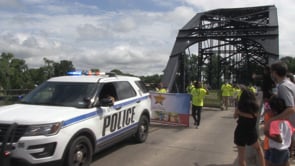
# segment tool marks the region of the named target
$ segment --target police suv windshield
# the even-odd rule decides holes
[[[44,105],[65,106],[81,108],[85,108],[89,106],[90,99],[94,96],[97,88],[97,84],[93,83],[81,83],[59,82],[45,82],[31,92],[27,95],[21,100],[21,103],[30,104]]]

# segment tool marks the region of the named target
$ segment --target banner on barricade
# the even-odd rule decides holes
[[[167,125],[174,125],[189,126],[190,104],[190,95],[183,93],[163,93],[151,92],[151,107],[153,116],[152,117],[152,122],[154,122]]]

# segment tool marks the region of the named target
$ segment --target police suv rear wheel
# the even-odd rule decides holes
[[[145,142],[148,136],[149,126],[149,121],[147,116],[146,115],[142,115],[144,116],[141,116],[139,123],[139,125],[137,131],[135,135],[135,138],[136,142],[140,143]]]
[[[65,165],[68,166],[89,166],[91,163],[92,159],[93,151],[90,140],[86,137],[84,136],[80,136],[76,138],[69,144],[69,148],[68,151],[66,155]]]

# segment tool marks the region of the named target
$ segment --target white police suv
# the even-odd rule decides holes
[[[11,163],[18,166],[39,164],[46,163],[61,163],[66,166],[86,166],[90,165],[93,154],[111,145],[129,137],[134,137],[137,142],[143,142],[147,139],[151,114],[151,106],[149,94],[140,79],[135,77],[119,76],[111,74],[87,76],[74,72],[75,76],[64,76],[52,78],[42,84],[28,94],[17,104],[0,107],[0,144],[2,160],[10,158]]]

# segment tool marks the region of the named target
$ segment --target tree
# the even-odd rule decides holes
[[[185,55],[186,58],[185,63],[185,68],[187,80],[187,84],[188,84],[192,81],[198,81],[198,77],[197,73],[198,69],[198,56],[194,54],[190,54],[192,55]]]
[[[211,88],[216,89],[220,88],[219,87],[219,80],[220,78],[218,68],[218,55],[216,54],[214,54],[210,56],[211,63],[209,62],[208,66],[206,66],[204,70],[206,70],[203,72],[205,72],[204,74],[205,80],[211,80],[208,82],[212,83],[210,84]]]
[[[75,70],[75,68],[73,64],[72,65],[72,61],[62,60],[61,59],[60,63],[53,63],[54,72],[54,76],[59,76],[66,75],[67,72]]]
[[[124,73],[118,69],[114,69],[112,70],[111,71],[111,72],[116,74],[119,75],[133,76],[135,75],[133,75],[128,73]]]
[[[24,60],[20,59],[12,59],[10,65],[11,70],[13,74],[10,78],[11,84],[11,89],[26,89],[31,84],[30,75],[26,74],[26,72],[28,69],[28,68]]]
[[[146,83],[150,83],[159,84],[161,81],[161,79],[163,75],[155,74],[154,75],[148,76],[142,76],[140,77],[142,81]]]
[[[287,56],[280,59],[280,60],[286,63],[288,67],[289,72],[294,73],[295,73],[295,58],[293,57]]]
[[[53,77],[54,75],[54,64],[55,62],[46,58],[43,58],[45,65],[43,68],[44,72],[44,74],[47,79]]]
[[[29,69],[28,72],[31,77],[31,81],[33,84],[32,89],[35,86],[39,85],[43,82],[47,80],[47,76],[43,74],[45,73],[45,68],[43,67],[39,67],[41,68],[33,69]]]
[[[13,58],[13,54],[9,53],[3,53],[1,54],[0,63],[0,76],[1,84],[2,88],[6,89],[10,89],[11,87],[10,83],[10,79],[13,75],[13,71],[11,67],[10,66],[11,61]]]
[[[148,76],[140,76],[140,79],[145,83],[146,87],[150,90],[155,90],[157,86],[161,81],[163,75],[155,74],[154,75]]]
[[[28,68],[24,60],[20,59],[14,58],[14,55],[10,53],[3,53],[1,54],[0,63],[0,76],[2,88],[7,89],[26,89],[26,88],[31,86],[32,84],[30,77],[30,76],[27,72]]]
[[[91,72],[97,73],[95,72],[100,72],[100,69],[91,69]]]
[[[124,73],[118,69],[114,69],[112,70],[111,71],[111,72],[116,73],[118,75],[122,75]]]
[[[14,55],[11,53],[2,53],[0,59],[0,77],[1,83],[0,81],[1,88],[6,89],[4,90],[17,89],[25,89],[32,88],[34,84],[32,81],[30,73],[28,72],[28,68],[26,64],[25,60],[14,58]]]
[[[0,88],[2,88],[7,90],[14,89],[30,89],[34,88],[35,85],[38,85],[45,81],[49,78],[54,76],[58,76],[65,75],[67,71],[73,70],[75,69],[71,61],[63,60],[61,60],[59,64],[53,61],[46,58],[43,59],[45,64],[45,65],[37,69],[29,69],[27,65],[26,64],[25,60],[21,59],[14,58],[14,55],[11,53],[2,53],[0,59]]]

